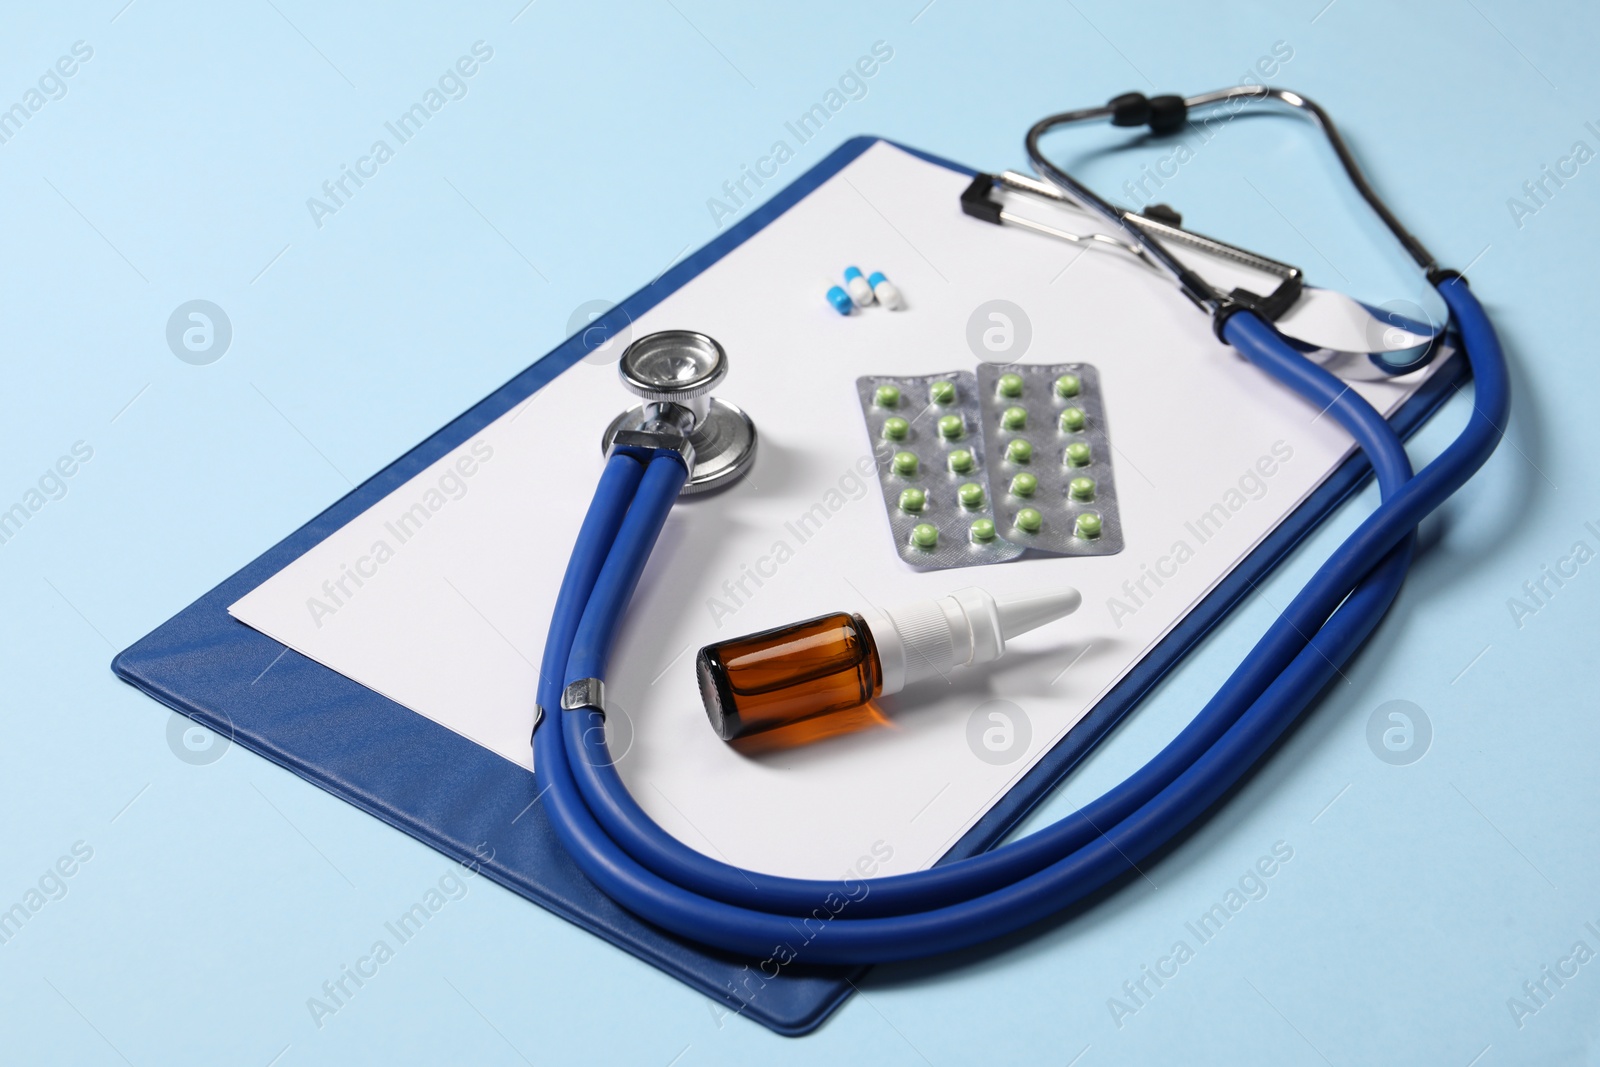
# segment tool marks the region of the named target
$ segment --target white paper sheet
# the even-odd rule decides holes
[[[832,877],[869,856],[887,874],[929,867],[1212,587],[1333,470],[1350,445],[1336,425],[1270,382],[1211,337],[1209,323],[1167,284],[1129,260],[963,217],[956,198],[968,179],[879,143],[779,219],[633,324],[633,336],[671,327],[704,330],[726,346],[732,371],[718,393],[753,415],[762,439],[752,474],[728,493],[682,501],[673,513],[636,596],[606,685],[620,772],[643,808],[688,845],[742,866],[788,875]],[[232,606],[234,617],[508,759],[531,768],[529,738],[543,634],[569,550],[601,466],[600,431],[628,401],[611,367],[581,363]],[[1020,304],[1032,322],[1027,362],[1087,361],[1098,365],[1106,397],[1127,548],[1115,557],[1034,559],[992,567],[916,574],[895,557],[876,487],[857,479],[857,460],[870,453],[852,385],[860,373],[927,373],[975,365],[966,326],[975,307],[997,297]],[[828,612],[926,597],[977,583],[1004,597],[1072,584],[1085,594],[1080,613],[1019,639],[996,667],[917,687],[882,702],[890,725],[775,754],[743,756],[713,735],[699,701],[692,660],[703,644]],[[847,263],[888,273],[907,297],[906,311],[871,308],[843,319],[822,298]],[[1380,410],[1393,411],[1420,382],[1358,385]],[[803,542],[786,524],[821,502],[830,518]],[[1011,733],[982,706],[994,699],[1013,703]]]

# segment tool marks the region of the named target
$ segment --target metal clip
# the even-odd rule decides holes
[[[606,450],[607,458],[617,452],[633,455],[646,464],[662,451],[676,454],[682,461],[686,470],[693,473],[695,461],[695,448],[687,435],[665,430],[643,429],[617,430],[610,440]]]
[[[596,711],[604,718],[605,713],[604,700],[604,685],[601,679],[591,677],[576,680],[567,685],[562,695],[561,706],[563,711],[586,710]]]
[[[1279,282],[1274,292],[1264,297],[1243,289],[1235,289],[1228,299],[1273,321],[1293,306],[1302,293],[1303,272],[1299,268],[1231,244],[1181,228],[1181,216],[1166,205],[1154,205],[1141,214],[1123,213],[1122,221],[1143,233],[1227,262],[1274,277]],[[1094,218],[1082,205],[1053,185],[1019,173],[1008,171],[993,175],[979,173],[959,198],[966,215],[997,225],[1013,225],[1062,240],[1126,253],[1159,273],[1161,268],[1142,245],[1097,232],[1080,234],[1040,222],[1008,210],[991,196],[997,187],[1048,202],[1067,211]]]

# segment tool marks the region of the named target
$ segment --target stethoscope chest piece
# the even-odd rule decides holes
[[[737,406],[708,395],[727,375],[727,355],[712,337],[693,331],[674,330],[654,333],[638,339],[628,346],[618,364],[622,385],[644,402],[620,414],[607,426],[602,438],[602,451],[610,453],[619,433],[666,428],[685,435],[692,446],[692,468],[681,494],[690,495],[722,488],[741,477],[754,463],[758,437],[751,418]]]

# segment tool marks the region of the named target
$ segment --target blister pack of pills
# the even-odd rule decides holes
[[[1024,549],[1001,536],[990,496],[978,379],[970,370],[910,377],[866,376],[857,379],[858,396],[878,467],[879,481],[897,550],[904,561],[918,569],[938,569],[1000,562],[1020,556]]]
[[[982,430],[989,462],[989,484],[999,535],[1026,548],[1062,555],[1107,555],[1122,551],[1123,541],[1111,460],[1111,446],[1097,370],[1087,363],[1048,365],[980,365],[977,374]]]

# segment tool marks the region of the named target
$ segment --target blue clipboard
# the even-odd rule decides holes
[[[119,655],[111,666],[118,676],[176,710],[497,881],[782,1035],[797,1036],[813,1031],[847,998],[864,969],[808,968],[765,977],[750,962],[689,943],[648,925],[614,904],[577,870],[554,835],[540,803],[537,776],[444,727],[289,649],[228,615],[227,607],[580,360],[588,349],[581,333],[549,353]],[[1021,821],[1241,598],[1371,474],[1358,453],[1270,535],[941,859],[946,862],[988,849]],[[609,312],[598,324],[616,329],[644,313],[795,205],[880,139],[864,136],[849,140],[758,209]],[[1404,437],[1411,435],[1443,403],[1465,371],[1460,360],[1450,360],[1390,420]],[[913,149],[898,146],[928,162],[968,175],[975,171]],[[252,684],[277,659],[271,673]]]

